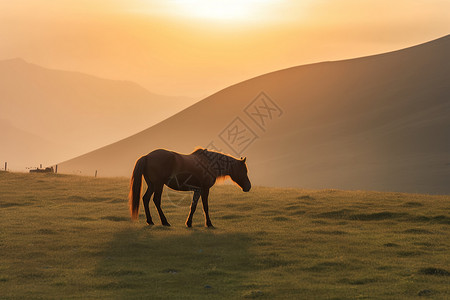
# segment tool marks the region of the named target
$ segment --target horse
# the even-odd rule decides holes
[[[154,225],[149,208],[150,197],[154,194],[153,201],[157,209],[162,225],[166,226],[170,226],[161,208],[161,197],[164,185],[172,189],[180,191],[194,191],[189,214],[185,224],[188,228],[192,226],[192,219],[199,199],[201,196],[205,218],[205,226],[209,227],[213,227],[209,216],[208,207],[208,198],[210,188],[215,184],[218,179],[229,177],[233,181],[245,192],[251,191],[251,183],[247,175],[248,171],[245,157],[238,159],[222,153],[201,148],[198,148],[190,154],[181,154],[176,152],[163,149],[157,149],[144,156],[140,157],[136,162],[131,178],[129,199],[131,218],[136,221],[138,217],[142,180],[143,176],[148,186],[148,188],[142,198],[148,225]]]

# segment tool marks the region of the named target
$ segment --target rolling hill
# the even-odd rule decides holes
[[[58,157],[64,150],[59,144],[51,142],[39,136],[14,127],[9,121],[3,120],[0,119],[0,141],[4,141],[1,144],[0,157],[5,159],[8,164],[8,169],[17,169],[16,160],[11,160],[11,158],[20,158],[20,168],[24,168],[37,167],[39,162],[45,157]],[[4,167],[4,162],[0,161],[2,170]]]
[[[39,163],[50,164],[79,155],[126,137],[164,119],[186,107],[192,100],[179,97],[170,97],[153,94],[136,84],[131,82],[104,79],[80,73],[49,69],[29,63],[21,59],[0,60],[0,119],[5,121],[0,124],[1,134],[0,160],[9,161],[11,168],[16,170]],[[28,137],[22,133],[28,133]]]
[[[450,59],[450,35],[439,39],[406,49],[378,55],[347,60],[299,66],[263,75],[229,87],[199,102],[177,114],[139,133],[105,147],[59,164],[59,170],[65,173],[79,173],[91,176],[97,169],[100,176],[129,176],[137,158],[156,148],[165,148],[188,153],[198,146],[205,146],[238,156],[246,156],[253,185],[313,188],[326,188],[435,193],[449,194],[450,163],[449,159],[450,147]]]

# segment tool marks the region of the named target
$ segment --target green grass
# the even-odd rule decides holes
[[[283,189],[254,187],[250,193],[243,193],[234,185],[215,186],[210,193],[210,213],[215,229],[206,229],[200,203],[194,218],[193,228],[188,229],[184,226],[190,199],[186,194],[164,193],[163,208],[172,227],[146,226],[141,205],[139,222],[130,222],[127,201],[128,179],[99,179],[49,174],[19,174],[0,172],[0,299],[33,298],[173,299],[246,298],[277,299],[424,299],[450,299],[450,197],[356,191]],[[153,206],[151,210],[154,221],[160,221]]]

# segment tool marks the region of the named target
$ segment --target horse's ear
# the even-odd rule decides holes
[[[242,158],[241,159],[244,164],[246,161],[246,157]]]

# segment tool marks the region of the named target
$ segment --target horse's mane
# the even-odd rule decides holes
[[[218,151],[213,150],[209,150],[205,148],[198,147],[190,154],[196,156],[200,160],[205,162],[208,166],[208,170],[215,170],[219,172],[214,172],[217,181],[221,182],[225,181],[228,177],[228,175],[224,175],[222,171],[228,170],[235,163],[240,160],[232,156]]]
[[[238,159],[231,155],[226,154],[215,150],[210,150],[201,147],[197,147],[190,155],[195,155],[198,159],[202,160],[206,160],[208,164],[221,167],[216,168],[213,167],[213,169],[220,170],[220,169],[225,170],[229,170],[230,166],[242,160],[242,158]],[[231,178],[230,175],[225,175],[220,171],[215,174],[216,183],[220,184],[224,182],[229,179],[236,184]]]
[[[219,151],[206,149],[207,148],[198,147],[194,149],[194,151],[190,154],[195,155],[199,155],[203,154],[209,157],[219,155],[224,156],[238,160],[238,159],[233,156]]]

